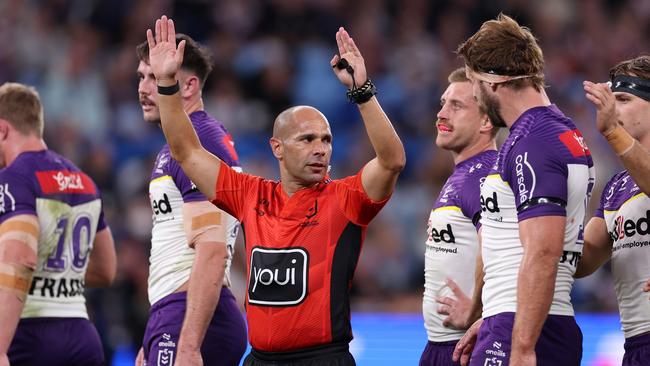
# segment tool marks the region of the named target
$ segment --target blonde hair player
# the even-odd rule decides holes
[[[0,164],[4,167],[0,173],[0,365],[47,365],[98,366],[104,364],[104,353],[97,331],[88,319],[84,294],[84,287],[101,287],[110,285],[116,275],[116,256],[111,232],[104,219],[100,193],[92,179],[63,157],[48,149],[42,137],[44,126],[42,105],[36,89],[17,83],[5,83],[0,88]]]

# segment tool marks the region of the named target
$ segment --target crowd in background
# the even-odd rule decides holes
[[[127,345],[140,345],[148,313],[147,286],[149,245],[152,212],[148,195],[148,184],[154,157],[165,142],[160,128],[144,122],[137,95],[135,46],[145,40],[145,31],[162,13],[174,18],[177,29],[211,48],[215,67],[202,94],[206,110],[223,123],[234,137],[241,163],[245,171],[274,179],[280,176],[267,142],[275,116],[289,106],[303,104],[316,106],[328,117],[333,133],[332,176],[336,178],[355,173],[373,154],[355,106],[346,101],[345,92],[328,65],[336,49],[334,35],[339,26],[346,26],[362,51],[368,71],[379,90],[379,98],[404,143],[408,162],[391,201],[370,226],[353,285],[353,311],[420,311],[423,286],[423,256],[428,214],[440,188],[454,167],[449,153],[434,147],[436,115],[449,72],[462,65],[454,52],[460,42],[477,30],[481,23],[503,11],[531,28],[540,41],[546,60],[545,72],[549,96],[581,129],[594,157],[597,175],[594,197],[599,197],[604,183],[622,167],[595,128],[595,110],[583,95],[582,80],[605,81],[611,65],[649,51],[650,7],[649,1],[477,0],[434,1],[430,0],[268,0],[137,0],[0,0],[0,83],[11,80],[36,86],[44,103],[47,146],[74,161],[96,181],[103,194],[106,216],[115,237],[118,256],[118,277],[112,289],[87,291],[90,311],[109,351]],[[617,311],[609,268],[604,268],[592,276],[577,282],[572,296],[577,311]],[[238,247],[233,272],[235,293],[241,303],[245,280],[243,250]],[[591,214],[599,202],[591,201]]]

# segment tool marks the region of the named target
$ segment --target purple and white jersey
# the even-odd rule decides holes
[[[423,312],[428,339],[433,342],[445,342],[460,339],[465,332],[443,326],[443,321],[446,316],[437,313],[438,305],[435,300],[438,296],[454,297],[453,292],[447,287],[445,280],[451,277],[470,298],[474,291],[476,260],[478,252],[478,231],[481,211],[480,198],[480,186],[494,164],[497,154],[493,149],[478,154],[457,164],[452,174],[443,186],[429,217],[425,254],[425,286],[423,302]]]
[[[208,200],[185,174],[178,163],[171,156],[169,146],[165,145],[158,155],[150,178],[149,194],[153,211],[153,222],[150,257],[150,271],[148,284],[149,300],[151,304],[172,293],[189,279],[195,252],[188,244],[184,228],[182,207],[184,203]],[[195,130],[204,148],[234,168],[239,169],[239,164],[233,141],[224,126],[203,111],[196,111],[189,116]],[[227,242],[229,257],[227,261],[224,282],[226,286],[230,286],[230,264],[239,225],[233,217],[224,213],[226,228],[228,235]]]
[[[650,302],[648,298],[648,294],[642,291],[644,284],[650,277],[650,200],[645,193],[641,192],[626,170],[614,176],[604,188],[600,201],[600,206],[594,215],[604,219],[613,244],[611,261],[622,327],[626,338],[650,332]]]
[[[519,236],[519,222],[531,218],[545,216],[566,216],[566,226],[558,229],[564,231],[564,251],[559,264],[550,314],[561,315],[574,315],[570,295],[575,269],[582,252],[584,223],[587,204],[594,182],[593,163],[588,149],[575,125],[555,105],[532,108],[522,114],[510,129],[510,134],[500,149],[497,161],[481,188],[482,224],[482,256],[484,264],[483,318],[505,312],[515,312],[517,304],[517,281],[520,264],[523,257],[523,248]]]
[[[23,152],[8,166],[0,171],[0,223],[14,216],[24,214],[37,216],[40,228],[37,253],[37,264],[21,318],[48,317],[67,317],[88,318],[84,295],[84,279],[96,232],[105,229],[100,193],[92,180],[68,160],[50,150],[42,150],[33,152]]]

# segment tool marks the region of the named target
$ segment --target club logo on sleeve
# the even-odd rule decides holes
[[[252,304],[275,306],[295,305],[301,303],[307,295],[308,273],[308,253],[304,248],[273,249],[254,247],[251,253],[249,278],[248,287],[248,302]]]

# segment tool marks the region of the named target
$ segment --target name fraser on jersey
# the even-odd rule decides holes
[[[81,296],[84,292],[84,282],[80,279],[75,279],[61,278],[57,279],[45,278],[37,276],[34,276],[30,288],[29,295],[40,294],[41,298],[47,296],[52,298],[69,297]]]

